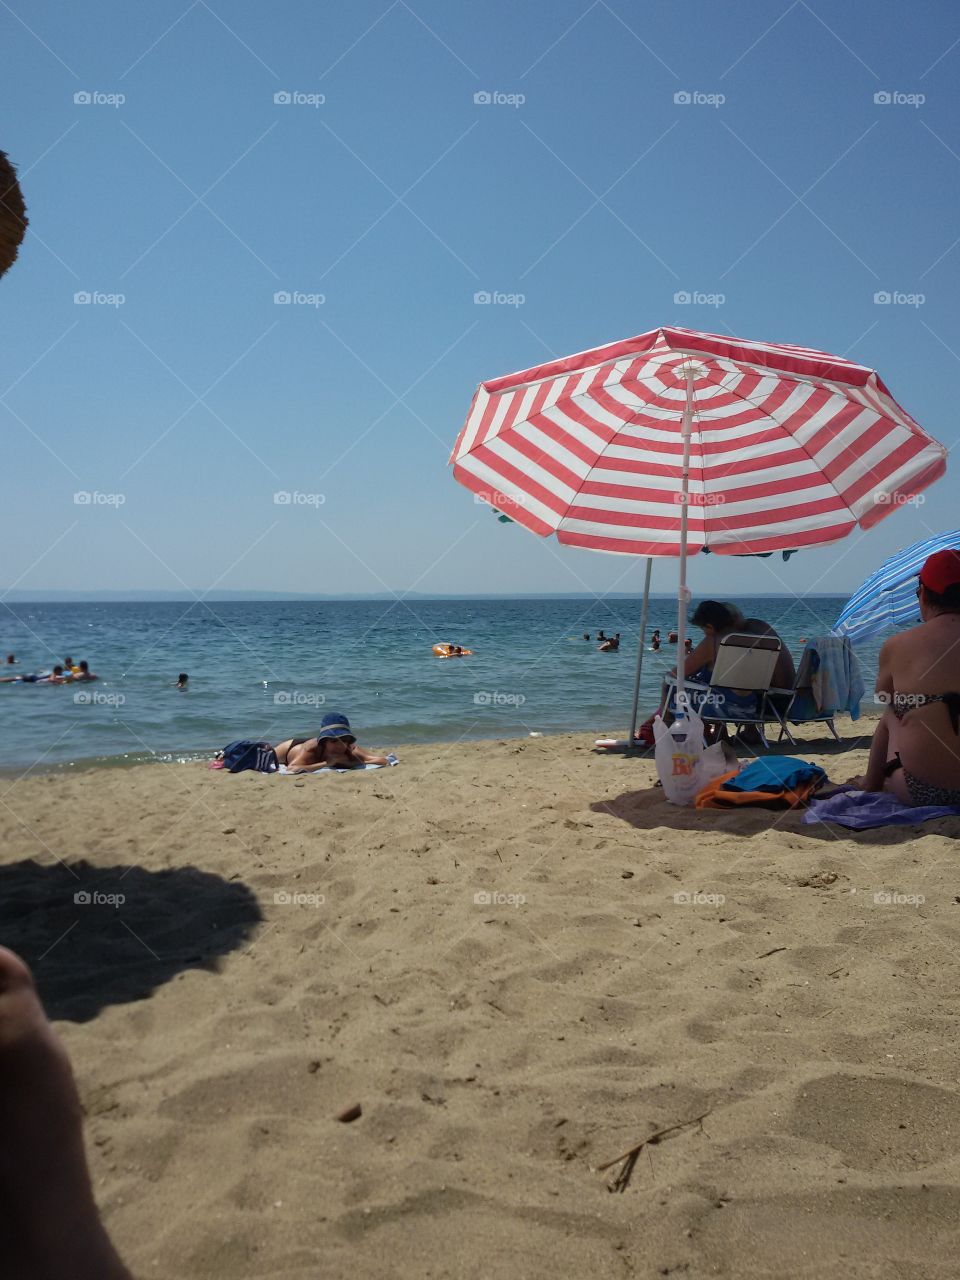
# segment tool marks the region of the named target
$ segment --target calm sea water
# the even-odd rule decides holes
[[[19,658],[18,672],[47,669],[67,655],[87,659],[101,680],[81,687],[0,685],[0,768],[201,759],[231,739],[311,736],[326,710],[346,712],[364,744],[389,748],[396,744],[571,731],[624,733],[628,722],[639,621],[638,601],[538,600],[511,601],[311,602],[44,604],[6,606],[0,621],[0,649]],[[782,598],[740,598],[746,613],[771,621],[797,656],[801,640],[827,631],[843,605],[839,597],[811,597],[802,603]],[[661,674],[675,661],[675,647],[645,654],[641,708],[653,708]],[[600,628],[622,633],[619,653],[601,654],[581,637]],[[675,623],[675,602],[652,600],[650,624],[666,633]],[[431,644],[446,640],[475,650],[470,658],[439,660],[431,655]],[[873,686],[877,644],[858,649],[869,688]],[[188,693],[170,687],[182,670],[191,676]]]

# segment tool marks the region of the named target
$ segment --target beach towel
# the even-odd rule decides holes
[[[839,792],[827,798],[812,800],[802,820],[804,824],[834,822],[851,829],[859,830],[888,825],[914,825],[939,817],[960,816],[960,807],[944,806],[912,806],[904,804],[889,793],[854,791]]]
[[[279,772],[280,776],[316,776],[333,773],[354,773],[379,769],[386,766],[378,764],[368,763],[361,769],[356,767],[352,768],[340,768],[328,767],[315,771],[311,774],[298,774],[296,770],[289,769],[284,765],[280,765]],[[386,758],[388,766],[394,766],[399,764],[399,759],[391,752]]]
[[[814,716],[846,710],[854,720],[859,718],[861,700],[866,692],[859,661],[847,637],[827,635],[809,642],[807,648],[810,658],[810,680],[809,693],[805,690],[800,691],[790,711],[790,721],[801,721],[805,715]]]
[[[710,782],[697,793],[694,806],[699,809],[727,809],[743,807],[758,807],[770,809],[794,808],[804,804],[825,781],[827,774],[818,766],[790,757],[772,757],[765,760],[758,760],[738,771],[731,771]]]

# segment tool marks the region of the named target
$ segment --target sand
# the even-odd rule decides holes
[[[943,1278],[955,1275],[960,1218],[960,1090],[956,1032],[960,978],[960,819],[859,834],[800,826],[799,815],[680,811],[662,800],[650,761],[596,755],[583,735],[400,749],[401,767],[362,775],[292,778],[216,774],[200,766],[158,765],[2,781],[2,940],[30,961],[79,1075],[97,1194],[110,1229],[137,1276],[163,1280],[336,1277],[692,1277]],[[597,1168],[657,1129],[693,1121],[642,1152],[622,1193]],[[864,740],[842,755],[819,739],[802,750],[841,780],[865,764]],[[335,1117],[356,1103],[363,1115],[349,1124]],[[883,891],[924,901],[875,903]]]

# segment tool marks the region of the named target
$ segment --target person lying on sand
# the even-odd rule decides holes
[[[0,1257],[4,1276],[57,1280],[132,1280],[129,1272],[119,1258],[100,1219],[94,1197],[84,1150],[81,1106],[67,1055],[44,1013],[28,969],[14,953],[0,947],[0,1233]]]
[[[313,772],[328,768],[361,768],[368,764],[386,765],[390,763],[386,756],[372,753],[360,748],[351,730],[347,717],[340,713],[328,713],[322,718],[320,731],[315,738],[287,740],[276,745],[274,749],[279,763],[286,766],[290,772]]]
[[[960,551],[947,548],[928,557],[920,572],[917,593],[922,624],[889,638],[881,648],[876,689],[878,699],[888,704],[873,736],[866,775],[853,781],[866,791],[889,791],[906,805],[960,805]]]

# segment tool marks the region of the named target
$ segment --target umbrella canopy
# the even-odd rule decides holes
[[[17,180],[15,169],[4,152],[0,150],[0,277],[11,266],[16,257],[19,246],[23,239],[27,225],[26,208]]]
[[[480,384],[451,456],[456,480],[541,537],[554,533],[561,543],[617,554],[679,557],[677,705],[683,702],[687,555],[692,551],[745,555],[832,543],[859,527],[868,528],[943,474],[947,450],[923,430],[892,397],[876,372],[841,357],[801,346],[758,342],[666,327]]]
[[[858,588],[844,607],[832,629],[835,634],[848,637],[854,645],[875,636],[886,629],[919,622],[919,610],[916,592],[918,575],[926,559],[934,552],[949,548],[960,549],[960,529],[922,540],[891,557]]]
[[[554,533],[561,543],[614,553],[653,556],[680,556],[683,531],[688,551],[746,554],[830,543],[874,523],[944,473],[946,451],[899,406],[875,372],[848,360],[804,347],[748,341],[676,328],[663,328],[480,384],[451,456],[457,480],[542,537]],[[689,480],[684,484],[685,426],[689,425]]]

